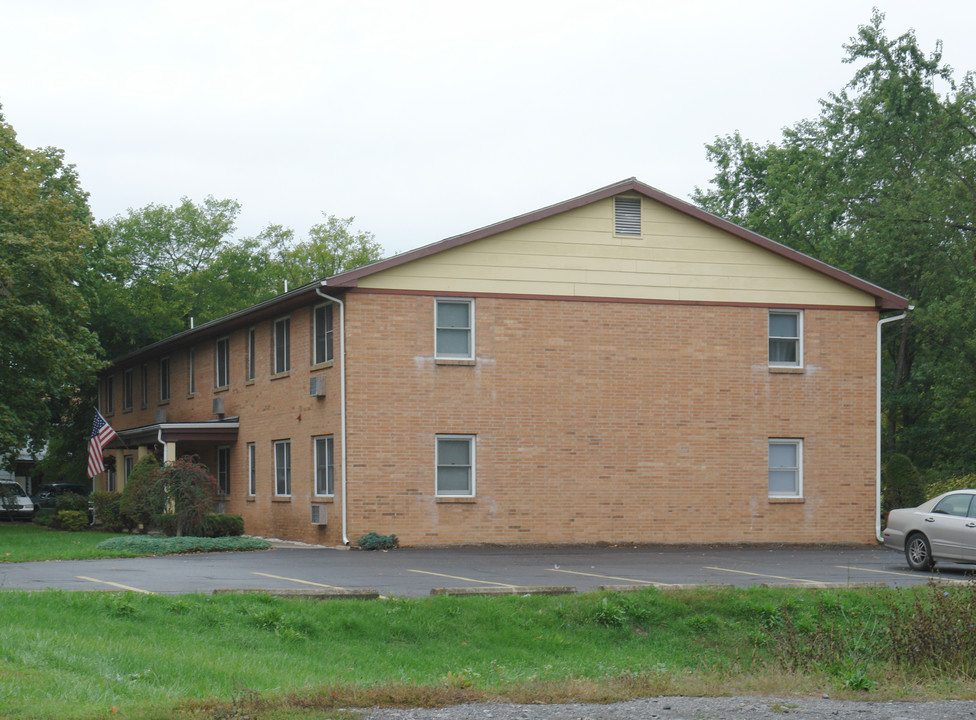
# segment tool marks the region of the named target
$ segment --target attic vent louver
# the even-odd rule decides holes
[[[614,202],[614,235],[641,236],[641,198],[617,197]]]

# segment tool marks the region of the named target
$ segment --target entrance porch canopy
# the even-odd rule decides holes
[[[161,445],[163,449],[163,462],[175,461],[175,447],[177,442],[186,441],[198,441],[212,443],[232,443],[237,440],[239,425],[239,416],[225,419],[197,422],[177,422],[161,423],[123,430],[116,430],[117,436],[107,445],[107,449],[120,450]]]

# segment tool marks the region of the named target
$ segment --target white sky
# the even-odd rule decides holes
[[[976,3],[971,0],[738,0],[616,0],[606,3],[572,0],[342,0],[191,0],[0,0],[0,105],[24,146],[59,146],[76,166],[96,217],[104,219],[150,203],[177,204],[182,196],[235,198],[243,205],[237,235],[253,235],[270,222],[292,227],[300,236],[325,213],[356,218],[354,228],[371,231],[390,255],[461,233],[634,176],[681,199],[714,175],[703,145],[737,129],[753,141],[777,140],[782,128],[818,113],[818,99],[841,88],[853,74],[842,47],[880,6],[890,38],[913,27],[926,53],[944,40],[944,58],[958,74],[976,67]]]

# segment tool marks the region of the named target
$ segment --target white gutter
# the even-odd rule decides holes
[[[883,542],[881,526],[881,484],[882,464],[881,460],[882,450],[882,408],[881,404],[882,388],[882,369],[881,348],[882,326],[888,323],[904,319],[907,315],[907,311],[891,317],[880,319],[877,324],[876,343],[876,509],[875,513],[876,529],[876,538],[878,542]],[[914,305],[909,305],[908,310],[914,310]]]
[[[342,300],[322,292],[321,287],[326,287],[326,281],[322,280],[316,292],[319,296],[338,304],[340,312],[340,348],[341,362],[340,385],[341,437],[341,488],[342,540],[344,545],[349,545],[347,534],[347,442],[346,419],[346,368],[344,322],[344,304]]]

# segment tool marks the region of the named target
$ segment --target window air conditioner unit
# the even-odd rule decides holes
[[[323,526],[327,525],[327,505],[313,504],[311,507],[311,524],[316,525]]]
[[[219,415],[223,416],[225,413],[225,402],[224,398],[220,397],[221,398],[214,398],[212,405],[214,415]]]
[[[324,377],[310,377],[309,395],[315,397],[326,397],[326,385]]]
[[[156,424],[167,423],[167,414],[165,409],[161,409],[156,411]]]

